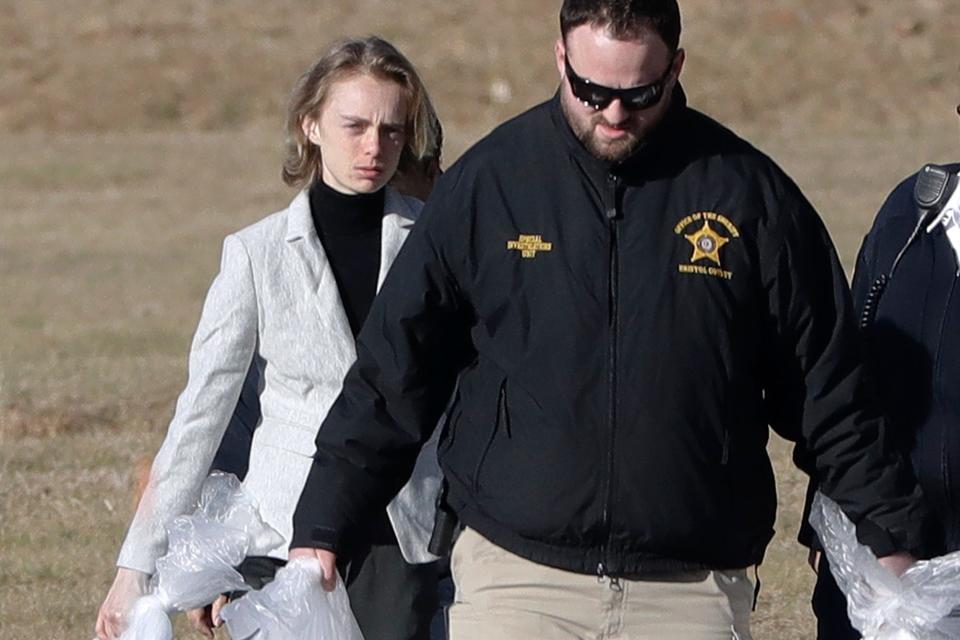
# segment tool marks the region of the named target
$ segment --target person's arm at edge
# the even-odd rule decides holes
[[[858,327],[863,313],[869,291],[884,267],[880,264],[878,241],[880,230],[892,216],[900,213],[905,207],[912,211],[913,202],[912,195],[915,175],[900,183],[885,199],[880,209],[873,220],[871,230],[864,238],[857,254],[851,288],[855,317]],[[805,498],[800,527],[797,538],[800,543],[809,548],[808,562],[815,573],[819,567],[819,560],[822,547],[809,521],[813,497],[819,486],[816,478],[813,474],[809,480]]]
[[[891,446],[883,419],[878,416],[866,385],[854,315],[844,275],[826,231],[815,212],[791,183],[780,197],[789,215],[785,230],[766,271],[771,298],[771,314],[777,318],[780,362],[786,364],[779,389],[772,394],[775,419],[770,421],[779,432],[797,441],[804,457],[812,462],[810,471],[825,493],[836,500],[856,524],[860,541],[868,545],[892,570],[901,571],[913,556],[902,554],[920,549],[923,507],[919,490],[905,462]]]
[[[209,289],[188,358],[188,382],[180,397],[166,437],[153,463],[148,484],[126,536],[117,562],[118,573],[98,612],[96,631],[99,638],[115,638],[121,633],[132,595],[144,593],[149,577],[155,569],[155,561],[162,554],[166,544],[164,525],[173,517],[187,510],[197,495],[236,402],[256,344],[258,315],[250,258],[240,239],[229,235],[224,242],[220,271]]]

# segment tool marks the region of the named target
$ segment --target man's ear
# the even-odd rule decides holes
[[[680,74],[683,68],[685,60],[685,51],[683,48],[679,48],[676,53],[674,58],[673,67],[673,71],[675,78],[679,79]]]
[[[565,45],[562,37],[555,42],[555,54],[557,69],[560,76],[561,80],[565,77],[565,58],[566,54],[565,49]]]

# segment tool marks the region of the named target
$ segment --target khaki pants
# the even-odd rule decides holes
[[[638,580],[619,579],[619,585],[606,578],[569,572],[527,561],[494,545],[468,528],[462,533],[453,550],[451,565],[456,588],[455,600],[449,611],[450,640],[674,640],[750,640],[749,621],[753,590],[745,570],[691,572]]]

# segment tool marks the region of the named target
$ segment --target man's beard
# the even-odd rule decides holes
[[[640,144],[640,138],[633,131],[627,131],[625,136],[621,139],[615,140],[603,140],[597,132],[596,128],[599,123],[611,126],[601,113],[593,114],[588,121],[579,120],[575,115],[567,112],[567,120],[575,135],[590,153],[598,159],[613,163],[623,161],[634,153]]]

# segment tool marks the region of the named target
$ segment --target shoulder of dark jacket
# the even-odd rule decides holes
[[[916,226],[918,219],[918,212],[914,199],[914,192],[919,170],[903,180],[888,194],[875,217],[869,231],[865,237],[861,249],[861,258],[864,264],[870,268],[872,272],[889,269],[896,255],[910,236]],[[960,164],[945,165],[950,172],[960,171]]]
[[[653,134],[647,152],[651,157],[651,164],[666,157],[679,164],[677,170],[696,162],[706,164],[717,180],[729,185],[738,184],[761,196],[767,201],[782,203],[783,199],[801,195],[799,188],[781,167],[768,155],[729,128],[708,115],[686,104],[685,99],[682,108],[678,110]]]
[[[418,219],[420,224],[434,228],[438,226],[459,225],[463,220],[463,206],[471,201],[470,194],[486,189],[499,176],[512,175],[511,168],[520,164],[534,162],[546,152],[543,147],[549,140],[548,133],[549,125],[548,102],[544,102],[498,126],[465,151],[439,178]]]
[[[665,155],[678,165],[671,173],[681,172],[696,164],[709,179],[708,187],[741,193],[741,201],[747,204],[750,211],[746,215],[757,220],[756,230],[767,247],[783,247],[782,239],[799,233],[806,235],[812,232],[824,236],[822,220],[796,183],[775,160],[729,128],[707,115],[687,105],[668,131],[661,146]]]
[[[537,105],[499,125],[478,141],[463,154],[451,167],[448,173],[474,175],[491,167],[502,167],[504,163],[513,163],[527,161],[546,152],[542,144],[549,142],[553,133],[549,114],[550,100]]]
[[[917,221],[917,210],[913,196],[916,183],[919,174],[919,170],[900,182],[888,195],[877,215],[871,228],[870,234],[883,229],[889,223],[907,220],[912,227]],[[943,165],[953,173],[960,171],[960,164]]]

